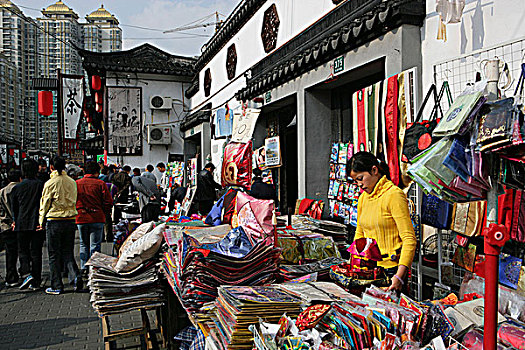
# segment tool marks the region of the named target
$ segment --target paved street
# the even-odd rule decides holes
[[[66,293],[58,296],[53,296],[45,294],[43,289],[39,291],[21,291],[17,288],[5,288],[5,252],[1,252],[0,257],[0,306],[0,349],[4,350],[11,349],[103,349],[100,319],[89,303],[89,293],[74,293],[71,287],[66,287]],[[111,322],[112,329],[120,329],[126,327],[140,325],[140,316],[138,312],[112,316]],[[138,337],[117,341],[117,349],[135,349],[140,348],[140,341]],[[46,288],[50,286],[49,281],[49,270],[47,252],[48,248],[44,247],[43,279]],[[111,244],[104,243],[101,251],[107,254],[111,254]],[[78,264],[78,237],[76,247],[76,256]],[[64,283],[68,285],[65,278]]]

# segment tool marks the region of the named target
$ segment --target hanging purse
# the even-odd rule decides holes
[[[432,137],[432,133],[438,124],[440,119],[437,118],[437,112],[440,111],[442,118],[443,114],[440,104],[440,99],[437,93],[435,84],[432,84],[426,95],[417,115],[416,120],[412,123],[408,123],[407,126],[403,143],[403,161],[412,163],[414,158],[419,154],[427,149],[439,140],[439,137]],[[434,99],[434,105],[429,120],[422,120],[425,106],[432,95]],[[448,85],[448,83],[441,89],[440,94],[442,95]]]
[[[421,223],[427,225],[440,229],[448,229],[450,224],[451,206],[450,204],[434,196],[430,195],[423,195],[421,219]]]

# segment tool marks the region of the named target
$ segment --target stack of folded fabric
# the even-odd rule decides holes
[[[114,267],[119,259],[96,252],[92,256],[87,264],[90,268],[88,285],[91,293],[91,302],[93,307],[98,313],[101,316],[123,312],[140,308],[150,308],[162,305],[163,301],[162,289],[159,283],[158,272],[158,264],[151,260],[141,264],[130,271],[121,273],[117,272]]]
[[[345,260],[337,257],[332,257],[315,262],[301,265],[280,265],[280,273],[282,280],[287,281],[291,280],[307,275],[317,273],[317,281],[330,281],[329,272],[330,274],[330,267],[334,265],[338,265],[345,262]]]
[[[301,299],[284,291],[277,286],[256,287],[240,286],[224,286],[219,288],[219,296],[216,302],[217,309],[215,313],[216,317],[214,321],[216,327],[211,333],[212,337],[221,349],[252,349],[253,345],[253,335],[248,328],[250,324],[254,324],[258,322],[259,317],[263,316],[267,322],[277,322],[285,312],[289,317],[295,317],[300,313]]]
[[[166,276],[185,309],[190,312],[197,311],[204,303],[215,300],[217,296],[217,288],[222,285],[260,285],[274,282],[278,278],[279,272],[278,266],[280,250],[274,247],[271,236],[253,245],[242,227],[238,227],[229,232],[218,241],[212,242],[203,238],[204,244],[192,236],[191,230],[179,231],[177,240],[169,239],[176,242],[164,253],[163,268]]]

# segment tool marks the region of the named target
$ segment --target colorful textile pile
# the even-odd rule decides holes
[[[280,273],[282,280],[287,281],[292,280],[310,274],[317,273],[317,281],[330,281],[329,274],[331,266],[340,264],[344,262],[342,258],[332,257],[328,258],[314,262],[301,265],[280,265]]]
[[[108,256],[98,252],[95,252],[86,265],[90,267],[88,284],[91,294],[91,304],[100,316],[119,313],[140,308],[152,308],[163,304],[163,293],[159,281],[158,266],[156,262],[151,260],[144,263],[129,272],[119,273],[114,268],[118,260],[116,257]]]
[[[274,282],[278,277],[279,272],[278,265],[280,250],[273,247],[272,239],[268,238],[253,245],[241,226],[225,233],[215,230],[222,230],[229,226],[224,225],[206,229],[198,230],[172,230],[165,233],[166,241],[172,243],[163,258],[163,270],[174,291],[187,311],[197,311],[204,303],[215,300],[217,296],[217,288],[222,285],[260,285]],[[198,231],[194,235],[191,231]]]
[[[282,290],[277,286],[260,287],[228,286],[219,287],[219,296],[216,302],[216,318],[214,321],[216,328],[211,331],[211,336],[220,347],[220,349],[251,349],[253,344],[253,336],[247,327],[251,324],[257,323],[259,317],[263,316],[267,322],[278,322],[283,313],[296,318],[300,311],[301,299]]]
[[[327,237],[320,234],[309,231],[295,230],[287,230],[283,232],[281,231],[278,236],[278,246],[282,249],[281,256],[283,263],[290,264],[308,263],[329,258],[341,258],[339,251],[332,237]]]

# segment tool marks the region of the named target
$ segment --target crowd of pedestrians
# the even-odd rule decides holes
[[[45,289],[46,294],[57,295],[64,292],[63,278],[66,274],[70,284],[76,292],[83,290],[87,271],[86,263],[94,252],[100,252],[103,240],[112,241],[112,222],[120,220],[122,214],[114,204],[127,204],[131,194],[137,191],[143,200],[143,205],[155,206],[153,213],[158,216],[160,212],[160,202],[163,192],[161,187],[166,166],[162,163],[157,164],[157,173],[151,164],[141,176],[140,168],[132,168],[127,165],[119,169],[114,165],[107,166],[94,162],[87,162],[83,167],[71,164],[66,165],[64,158],[57,156],[50,160],[50,172],[45,160],[26,159],[21,162],[21,169],[11,169],[8,173],[8,182],[0,191],[0,240],[5,251],[6,263],[5,286],[12,288],[38,290],[42,288],[42,261],[44,242],[47,242],[50,276],[50,287]],[[74,256],[75,238],[77,230],[79,234],[80,269]]]
[[[42,289],[42,258],[44,242],[47,242],[51,286],[44,290],[47,294],[56,295],[64,292],[63,277],[67,276],[69,283],[75,291],[82,291],[87,274],[86,263],[95,252],[100,252],[102,241],[113,241],[112,223],[118,223],[122,216],[121,208],[129,205],[129,201],[137,194],[139,211],[143,222],[156,221],[164,210],[163,206],[167,204],[169,211],[173,210],[176,202],[182,203],[187,192],[186,186],[170,185],[165,164],[161,162],[155,166],[147,165],[144,172],[126,165],[120,169],[116,166],[89,162],[82,166],[71,164],[66,165],[64,158],[57,156],[50,160],[50,172],[45,160],[24,159],[21,164],[21,169],[11,169],[8,173],[8,182],[0,191],[0,235],[1,247],[5,249],[6,265],[5,286],[34,290]],[[216,191],[222,187],[213,180],[215,166],[209,162],[197,175],[197,187],[192,208],[193,212],[207,215],[216,199]],[[251,193],[255,198],[274,199],[275,188],[262,182],[260,170],[256,169]],[[79,235],[80,269],[74,255],[76,231]],[[169,199],[166,204],[165,197]]]

